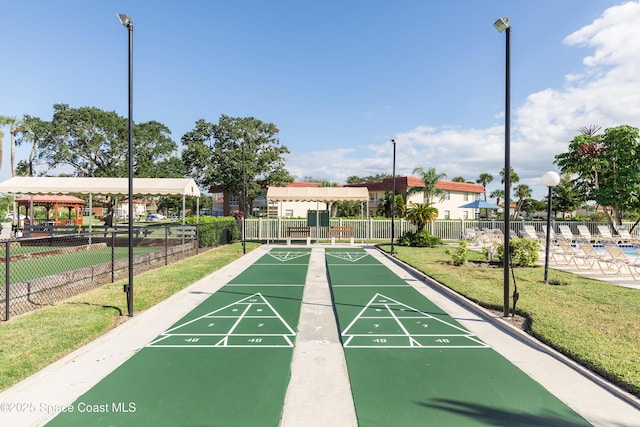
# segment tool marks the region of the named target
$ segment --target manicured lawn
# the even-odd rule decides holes
[[[42,274],[51,275],[104,263],[111,262],[112,257],[111,247],[105,247],[64,254],[51,255],[40,258],[26,259],[18,261],[12,261],[10,265],[10,283],[18,283],[38,278],[44,276]],[[115,260],[124,259],[128,257],[128,247],[114,247],[114,256]],[[140,247],[134,247],[134,256],[164,249],[162,248]],[[0,277],[4,277],[5,273],[5,264],[0,264]],[[42,247],[37,247],[36,250],[29,252],[41,252]],[[54,249],[50,247],[49,250]]]
[[[45,308],[12,318],[9,322],[0,322],[0,390],[5,389],[38,371],[76,349],[88,343],[128,319],[125,294],[121,291],[124,281],[119,281]],[[138,313],[154,305],[209,274],[242,257],[242,247],[240,242],[209,250],[198,255],[136,276],[135,286],[134,311]],[[247,242],[247,249],[251,250],[259,245]]]
[[[543,267],[515,268],[515,277],[520,296],[516,311],[530,320],[530,333],[536,337],[636,395],[640,396],[640,291],[581,277],[551,268],[549,276],[551,285],[543,284]],[[471,300],[485,307],[502,311],[503,299],[503,269],[470,262],[466,266],[454,267],[451,261],[451,256],[444,253],[444,247],[432,248],[412,248],[395,246],[396,257]],[[484,255],[478,252],[469,251],[469,260],[485,261]],[[381,249],[389,251],[389,245],[380,245]],[[513,280],[511,280],[511,294],[513,291]]]

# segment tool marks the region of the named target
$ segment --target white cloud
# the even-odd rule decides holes
[[[593,49],[594,53],[583,58],[584,70],[579,74],[568,74],[565,79],[565,87],[558,89],[548,89],[530,95],[516,113],[516,137],[521,143],[518,150],[514,150],[514,156],[520,155],[527,159],[524,163],[527,169],[541,174],[545,163],[550,167],[553,156],[566,150],[569,140],[577,134],[579,127],[595,124],[604,128],[625,124],[637,126],[640,115],[640,63],[638,59],[640,55],[640,2],[633,1],[606,10],[599,19],[566,37],[564,42],[570,46],[584,46]]]
[[[566,74],[563,88],[549,88],[529,95],[523,104],[512,111],[511,164],[521,178],[521,182],[531,186],[535,197],[541,198],[546,190],[538,182],[544,171],[556,169],[553,164],[554,156],[566,150],[568,143],[578,132],[578,128],[594,124],[604,128],[625,124],[637,126],[640,113],[640,1],[632,1],[607,9],[598,19],[566,37],[564,43],[570,46],[587,47],[592,52],[583,59],[584,68],[580,73]],[[504,167],[504,128],[500,117],[499,124],[483,129],[438,128],[422,125],[406,131],[400,131],[392,137],[397,141],[397,174],[410,174],[415,166],[435,167],[449,177],[460,176],[475,180],[482,172],[494,173],[494,188],[499,186],[499,171]],[[357,151],[349,150],[315,152],[303,158],[314,158],[313,164],[302,165],[303,157],[290,156],[289,168],[295,175],[323,177],[342,182],[350,175],[362,176],[391,171],[391,145],[387,143],[360,147]]]

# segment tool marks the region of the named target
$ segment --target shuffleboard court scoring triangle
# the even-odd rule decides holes
[[[307,251],[294,251],[274,250],[270,250],[267,254],[277,260],[283,262],[285,262],[302,257],[311,254]]]
[[[360,312],[344,330],[341,334],[344,348],[463,348],[489,348],[478,337],[462,327],[441,319],[428,313],[418,310],[377,292]]]
[[[326,252],[326,255],[336,258],[352,262],[356,262],[364,258],[369,256],[369,254],[365,252],[351,252],[347,251],[343,252],[335,252]]]
[[[197,318],[171,328],[164,332],[146,347],[182,348],[207,347],[215,348],[226,347],[293,347],[292,337],[296,335],[293,329],[289,325],[261,293],[255,293]]]

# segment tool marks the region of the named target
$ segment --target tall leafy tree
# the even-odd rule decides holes
[[[539,212],[546,211],[546,202],[538,200],[531,198],[526,198],[523,202],[521,208],[521,212],[525,212],[530,215],[534,213]]]
[[[382,173],[380,174],[362,177],[354,176],[349,176],[346,181],[347,184],[358,184],[367,183],[380,182],[387,178],[392,178],[391,174]]]
[[[19,161],[15,169],[15,172],[16,176],[33,176],[30,173],[29,165],[26,160],[22,160],[20,161]]]
[[[45,161],[50,168],[63,167],[72,167],[76,176],[103,177],[127,177],[127,120],[113,112],[106,112],[95,107],[72,108],[65,104],[55,104],[50,132],[40,146],[39,158]]]
[[[480,184],[483,186],[484,192],[484,200],[487,201],[487,197],[486,190],[487,186],[492,182],[494,177],[490,174],[488,173],[481,173],[479,177],[476,181],[476,183]]]
[[[23,116],[24,130],[17,141],[19,146],[26,143],[31,143],[31,148],[28,161],[20,161],[17,168],[21,172],[15,171],[19,174],[25,174],[28,176],[34,176],[35,170],[34,160],[40,143],[46,138],[51,130],[50,123],[29,115]]]
[[[39,142],[39,156],[52,168],[62,166],[71,167],[75,176],[107,177],[126,177],[128,173],[128,120],[114,112],[107,112],[95,107],[72,108],[65,104],[56,104],[49,131],[43,141]],[[170,137],[170,130],[165,126],[154,121],[134,125],[133,134],[133,174],[137,177],[158,177],[158,169],[154,167],[155,163],[168,161],[176,151],[177,147]]]
[[[603,134],[596,134],[593,128],[581,128],[582,133],[573,138],[569,144],[568,151],[555,156],[555,162],[563,174],[571,174],[576,190],[580,193],[585,195],[585,200],[593,200],[602,206],[611,208],[614,217],[607,216],[609,223],[621,224],[624,211],[634,211],[640,207],[640,153],[640,134],[639,129],[628,125],[623,125],[606,129]]]
[[[247,201],[242,201],[242,206],[246,207],[248,202],[263,194],[268,185],[283,185],[294,180],[285,167],[285,161],[283,156],[289,152],[288,148],[280,143],[278,136],[279,131],[275,124],[261,121],[253,117],[238,118],[222,115],[217,123],[210,123],[202,119],[197,121],[193,130],[185,134],[182,138],[184,149],[182,157],[188,173],[203,187],[207,188],[213,185],[222,185],[233,194],[243,195],[243,174],[246,178]]]
[[[423,192],[424,198],[424,203],[431,204],[438,200],[442,200],[444,197],[444,192],[440,189],[437,188],[437,181],[446,177],[446,173],[438,173],[435,167],[425,169],[420,166],[414,169],[412,173],[422,179],[425,185],[424,187],[412,187],[407,190],[407,195]]]
[[[560,212],[564,213],[571,212],[581,207],[585,202],[584,197],[578,192],[577,192],[569,174],[563,174],[558,185],[553,188],[552,206],[553,212]]]
[[[163,124],[156,121],[150,121],[134,125],[134,134],[133,134],[135,146],[134,153],[135,162],[134,167],[136,176],[153,178],[160,177],[185,177],[185,168],[179,157],[176,156],[177,146],[175,142],[171,139],[171,133],[168,127]]]

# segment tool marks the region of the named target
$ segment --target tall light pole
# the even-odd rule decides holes
[[[242,180],[243,184],[242,197],[242,241],[243,254],[246,254],[246,219],[247,215],[246,210],[247,205],[246,201],[247,195],[246,174],[245,153],[245,141],[243,138],[242,145]]]
[[[509,317],[509,289],[510,285],[509,280],[510,252],[510,189],[511,185],[510,180],[510,174],[511,170],[510,161],[510,39],[511,29],[508,18],[499,18],[494,24],[495,28],[501,33],[506,31],[506,49],[505,72],[505,149],[504,172],[504,196],[505,200],[504,217],[504,240],[503,289],[504,293],[503,310],[503,317]]]
[[[133,269],[133,197],[133,145],[132,141],[133,131],[133,123],[132,119],[133,105],[133,26],[131,18],[125,14],[117,14],[120,21],[128,31],[128,150],[127,154],[128,170],[128,198],[129,202],[128,207],[128,283],[125,287],[125,291],[127,295],[127,300],[128,316],[133,317],[133,278],[134,274]]]
[[[396,165],[396,141],[392,138],[391,142],[393,146],[393,156],[392,179],[392,212],[391,235],[391,251],[390,249],[391,256],[395,256],[394,250],[395,224],[396,200],[396,175],[395,171]]]
[[[556,172],[552,171],[548,171],[542,176],[541,180],[543,184],[548,187],[547,216],[546,235],[545,258],[544,279],[544,283],[548,285],[548,275],[549,259],[551,239],[550,238],[550,234],[552,202],[552,189],[559,184],[560,180],[559,176]]]

